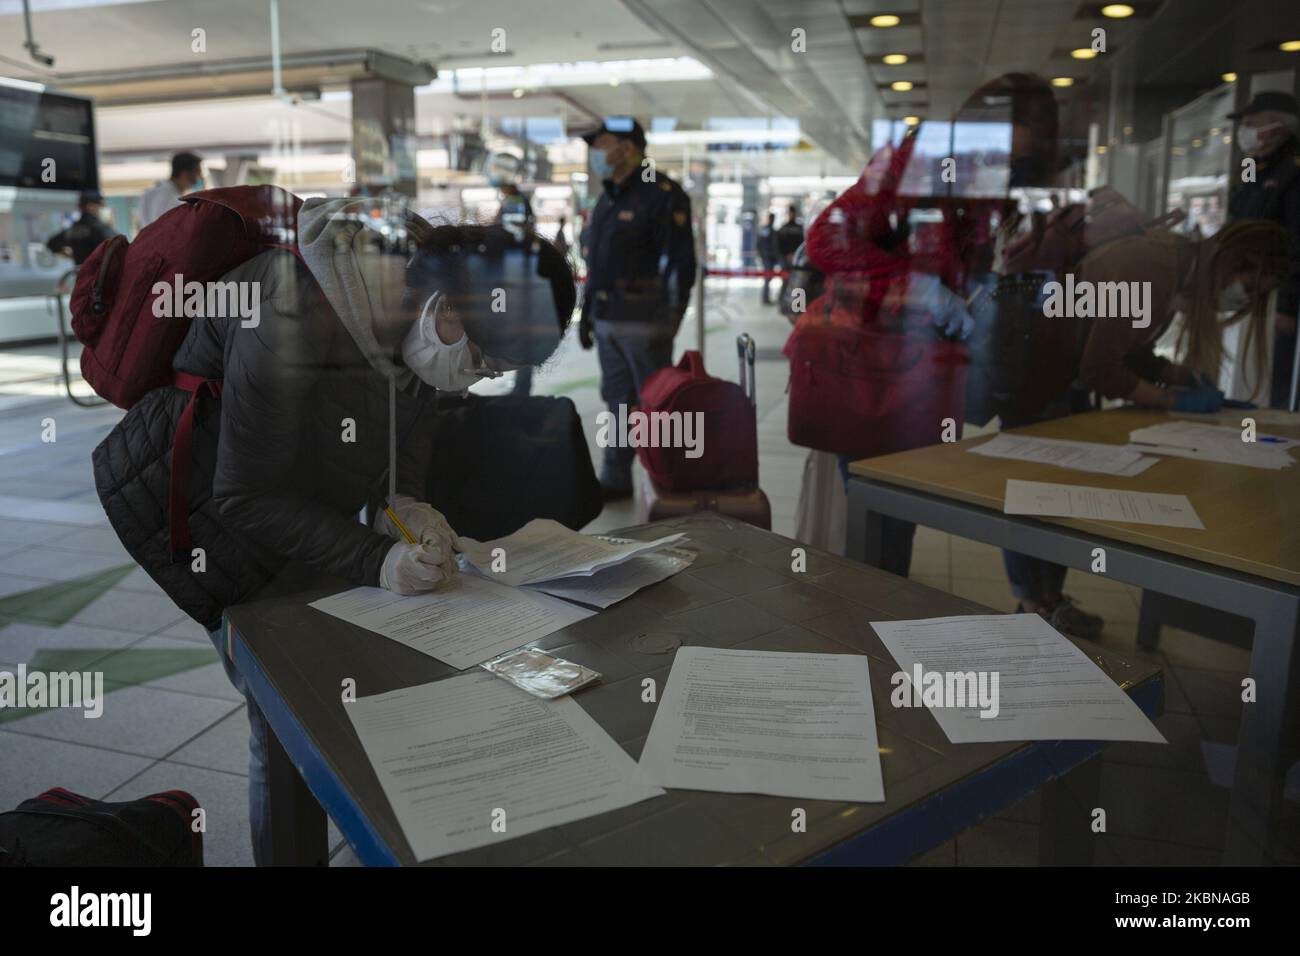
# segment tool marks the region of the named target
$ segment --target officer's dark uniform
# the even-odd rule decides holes
[[[1257,164],[1255,183],[1238,183],[1229,198],[1229,220],[1261,219],[1277,222],[1287,231],[1289,242],[1289,270],[1278,290],[1276,312],[1295,317],[1300,303],[1300,148],[1294,136]],[[1275,407],[1284,407],[1289,399],[1297,334],[1276,332],[1274,338],[1274,347],[1270,403]]]
[[[100,243],[117,234],[98,217],[84,211],[75,223],[50,238],[46,245],[50,251],[61,254],[65,248],[71,250],[75,264],[81,265]]]
[[[656,171],[651,181],[649,168],[639,167],[618,185],[607,180],[581,239],[588,269],[583,308],[583,322],[593,321],[602,377],[601,395],[616,415],[620,404],[636,406],[641,386],[653,371],[671,365],[673,340],[687,306],[697,268],[688,196],[674,180]],[[606,447],[601,482],[609,488],[630,489],[634,449]]]

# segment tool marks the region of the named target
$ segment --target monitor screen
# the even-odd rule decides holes
[[[88,99],[49,91],[37,84],[0,79],[0,186],[81,191],[99,188],[95,146],[93,104]]]

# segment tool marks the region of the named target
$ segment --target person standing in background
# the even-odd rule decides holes
[[[102,214],[104,207],[102,195],[96,190],[82,191],[79,201],[80,218],[70,226],[51,237],[46,244],[50,252],[70,256],[79,267],[101,242],[116,235],[115,231],[103,221]]]
[[[1284,92],[1268,91],[1257,94],[1239,113],[1230,114],[1230,118],[1241,121],[1235,136],[1243,154],[1256,162],[1254,180],[1239,182],[1232,191],[1229,202],[1229,221],[1268,220],[1279,223],[1286,232],[1289,266],[1287,274],[1279,287],[1273,319],[1273,353],[1270,404],[1278,408],[1288,407],[1290,402],[1297,337],[1297,312],[1300,305],[1300,144],[1297,139],[1300,117],[1296,99]]]
[[[501,196],[500,205],[495,222],[503,228],[521,245],[531,241],[535,221],[529,198],[513,183],[506,183],[500,187]],[[530,366],[516,370],[511,395],[527,398],[531,393],[534,368]]]
[[[567,217],[560,217],[557,227],[555,235],[552,241],[558,251],[567,259],[569,252],[569,243],[566,237]]]
[[[184,194],[204,188],[202,160],[198,155],[188,152],[180,152],[171,157],[171,178],[162,181],[142,194],[139,209],[140,224],[142,228],[157,220],[165,213],[179,204]]]
[[[781,279],[780,294],[783,299],[789,271],[792,265],[795,254],[804,241],[804,226],[797,206],[791,205],[788,210],[787,219],[775,233],[775,243],[780,267],[785,273]]]
[[[579,333],[583,348],[597,347],[601,373],[601,394],[616,417],[620,406],[636,407],[642,385],[653,372],[671,364],[674,338],[686,311],[697,268],[689,198],[679,185],[645,159],[646,135],[641,125],[630,117],[608,117],[600,127],[582,135],[590,148],[591,170],[604,186],[581,242],[588,269]],[[599,479],[607,501],[630,497],[632,490],[631,468],[636,449],[607,447]]]
[[[764,272],[770,272],[776,269],[780,260],[776,239],[777,229],[775,213],[769,211],[766,223],[761,227],[757,241],[757,250]],[[770,294],[770,278],[764,276],[762,280],[762,302],[769,305],[772,301]]]

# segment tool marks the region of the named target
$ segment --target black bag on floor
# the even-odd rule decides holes
[[[510,396],[484,397],[469,395],[464,398],[440,399],[433,438],[433,454],[426,497],[458,534],[484,541],[513,533],[534,518],[551,518],[576,531],[600,514],[604,503],[580,420],[572,401],[567,398]]]
[[[154,794],[134,801],[113,803],[93,800],[61,788],[53,788],[5,813],[0,813],[0,866],[203,866],[202,832],[193,829],[194,812],[199,806],[193,795],[177,790]]]

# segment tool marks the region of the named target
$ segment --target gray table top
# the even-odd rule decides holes
[[[961,598],[808,547],[806,571],[792,572],[791,549],[800,543],[712,513],[618,531],[620,536],[646,539],[684,530],[697,557],[689,568],[594,616],[533,644],[602,672],[603,680],[573,697],[634,759],[639,757],[657,705],[642,702],[642,679],[655,678],[661,701],[676,648],[685,645],[823,653],[861,653],[869,657],[886,800],[878,804],[856,804],[755,795],[678,791],[606,814],[432,861],[434,865],[532,864],[763,865],[804,863],[1030,745],[1023,742],[951,745],[929,712],[890,707],[890,677],[898,667],[867,622],[997,612]],[[353,677],[360,697],[460,674],[429,656],[305,606],[330,590],[232,607],[228,620],[352,798],[402,863],[416,862],[339,699],[343,678]],[[1160,678],[1158,666],[1079,644],[1119,684],[1129,690]],[[807,832],[792,833],[790,812],[797,806],[807,811]]]

